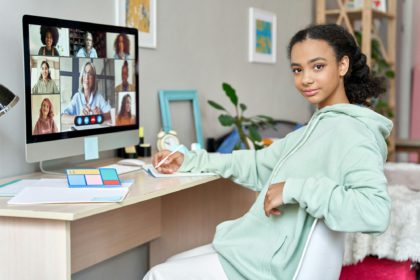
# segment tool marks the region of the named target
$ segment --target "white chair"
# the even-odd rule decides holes
[[[322,220],[318,220],[311,236],[307,247],[297,271],[293,279],[300,280],[335,280],[339,279],[344,253],[344,238],[345,234],[341,232],[335,232],[329,229]],[[209,244],[178,254],[168,259],[165,263],[165,269],[160,268],[160,271],[149,272],[143,280],[162,279],[167,279],[162,276],[172,272],[172,279],[179,279],[173,276],[173,272],[184,269],[182,268],[171,271],[172,267],[167,267],[175,262],[185,260],[189,258],[199,256],[204,257],[209,256],[209,261],[212,261],[211,256],[217,256],[211,244]],[[190,263],[185,267],[191,267]]]
[[[326,226],[323,220],[318,220],[315,226],[315,228],[310,238],[308,246],[305,251],[297,272],[295,275],[294,279],[301,280],[335,280],[339,279],[343,261],[344,253],[344,247],[345,233],[333,231]]]

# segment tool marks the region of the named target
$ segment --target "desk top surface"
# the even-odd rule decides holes
[[[134,179],[134,183],[130,188],[129,192],[124,200],[119,203],[90,203],[68,204],[50,204],[28,205],[8,205],[7,202],[11,197],[0,197],[0,216],[13,217],[36,218],[73,221],[105,212],[159,197],[182,190],[221,178],[218,176],[188,177],[154,178],[141,170],[120,175],[121,180]],[[61,176],[49,175],[38,172],[36,173],[10,178],[1,179],[0,183],[9,181],[18,178],[26,179],[35,178],[65,178],[64,174]],[[101,166],[113,163],[109,160],[102,162]]]

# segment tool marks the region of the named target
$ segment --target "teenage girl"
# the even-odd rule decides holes
[[[236,220],[225,222],[217,226],[216,233],[212,244],[187,252],[151,269],[144,279],[304,279],[298,273],[316,224],[323,224],[332,232],[353,232],[380,233],[385,231],[389,223],[391,205],[383,169],[387,154],[386,140],[392,128],[392,122],[367,107],[369,98],[378,96],[383,90],[379,81],[373,78],[366,63],[366,56],[362,54],[353,37],[342,27],[333,24],[312,26],[296,33],[289,43],[288,54],[296,88],[306,100],[318,108],[307,125],[295,131],[264,149],[259,151],[247,150],[235,151],[231,154],[209,154],[204,151],[183,154],[178,152],[169,157],[157,170],[163,173],[208,171],[217,173],[259,193],[257,200],[244,216]],[[318,268],[318,275],[311,275],[305,279],[339,279],[342,255],[336,258],[336,269],[324,271],[322,266]],[[153,156],[154,166],[170,151],[162,151]],[[328,254],[323,256],[325,265],[330,261]]]

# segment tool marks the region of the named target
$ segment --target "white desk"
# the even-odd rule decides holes
[[[152,241],[150,245],[150,265],[161,262],[173,254],[210,242],[217,224],[224,220],[238,217],[246,211],[255,199],[255,193],[242,188],[227,180],[220,179],[216,176],[208,177],[191,177],[156,179],[141,171],[122,175],[121,179],[136,179],[123,203],[62,204],[27,206],[6,205],[9,198],[0,198],[0,271],[1,279],[39,279],[48,280],[71,279],[71,274],[79,271],[145,243]],[[30,178],[51,177],[44,174],[36,173],[24,177]],[[1,184],[14,178],[0,179]],[[110,160],[100,165],[110,164]]]

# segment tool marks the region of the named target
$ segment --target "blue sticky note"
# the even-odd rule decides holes
[[[103,180],[119,180],[118,174],[116,170],[117,169],[111,168],[100,168],[99,170]]]
[[[84,146],[85,156],[85,160],[97,159],[99,158],[98,143],[98,137],[85,137]]]
[[[69,186],[86,186],[86,182],[85,177],[84,175],[68,175],[67,178],[68,178],[68,182]]]

